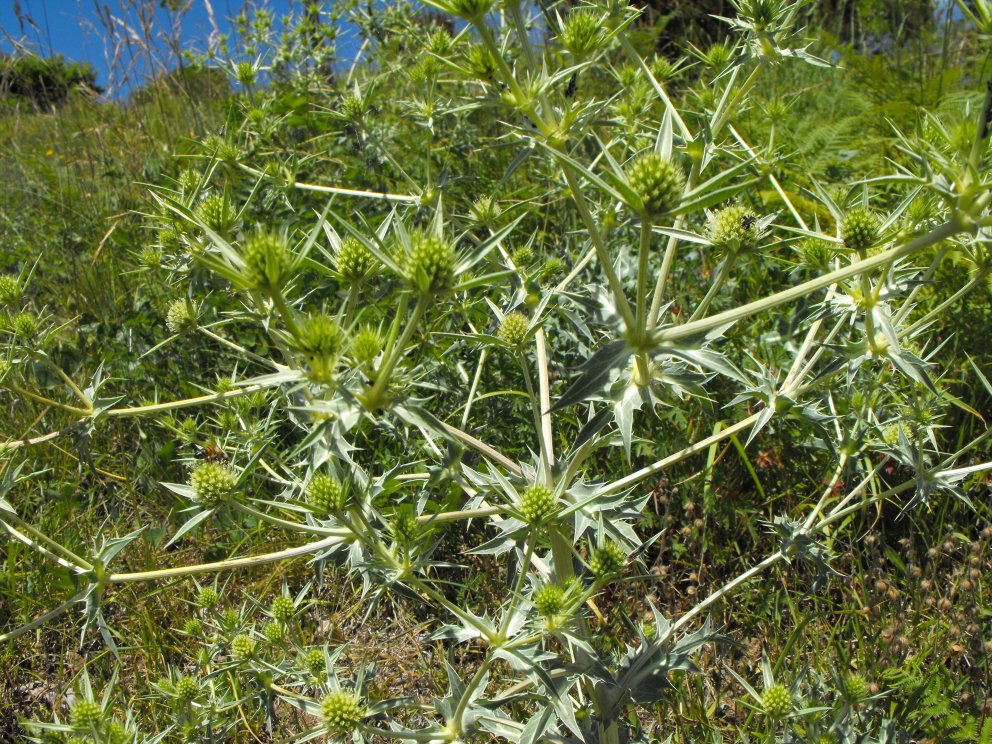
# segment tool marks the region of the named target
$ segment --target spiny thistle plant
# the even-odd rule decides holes
[[[802,1],[737,0],[724,49],[713,52],[709,102],[677,105],[665,79],[678,71],[642,57],[629,31],[640,12],[619,2],[594,3],[555,18],[547,46],[535,44],[533,8],[510,0],[426,0],[458,34],[421,31],[417,53],[439,61],[438,76],[415,76],[403,110],[416,121],[405,144],[395,142],[377,107],[388,103],[370,78],[323,91],[322,126],[361,152],[347,179],[288,155],[247,123],[200,150],[195,175],[151,190],[150,218],[176,235],[162,253],[177,291],[212,295],[212,306],[176,299],[166,310],[167,338],[149,357],[195,338],[213,346],[225,384],[186,398],[126,402],[114,394],[113,369],[65,370],[39,343],[55,323],[24,307],[25,276],[0,280],[6,368],[0,388],[50,407],[65,423],[44,436],[12,439],[3,444],[0,519],[10,536],[70,573],[75,593],[42,617],[3,631],[8,642],[80,607],[84,639],[95,629],[110,653],[125,657],[106,602],[123,585],[145,584],[167,593],[189,578],[189,614],[175,623],[189,658],[147,693],[172,714],[161,732],[142,731],[110,680],[99,703],[91,688],[80,692],[68,718],[33,724],[38,741],[51,734],[94,741],[234,738],[247,715],[264,721],[270,732],[290,719],[299,727],[286,740],[579,741],[612,744],[651,738],[638,712],[667,699],[699,669],[699,657],[726,643],[709,613],[776,567],[810,593],[838,580],[831,546],[855,514],[892,502],[905,513],[963,499],[992,463],[973,461],[986,435],[960,440],[943,436],[940,412],[955,404],[940,376],[941,346],[923,334],[932,320],[969,292],[985,289],[992,235],[988,126],[992,87],[976,110],[973,143],[963,155],[906,132],[896,173],[859,182],[841,199],[810,173],[802,190],[785,188],[770,166],[779,155],[734,127],[760,80],[794,65],[830,66],[810,53],[799,22]],[[653,480],[684,462],[733,442],[744,452],[762,433],[798,427],[817,449],[801,509],[775,514],[763,529],[774,547],[739,575],[706,593],[677,618],[647,599],[640,614],[603,615],[604,596],[645,579],[645,556],[669,534],[644,531]],[[148,524],[71,549],[32,524],[22,496],[41,477],[25,456],[40,442],[140,418],[155,432],[186,431],[177,417],[200,409],[227,446],[184,461],[183,477],[158,488],[183,502],[167,548],[252,527],[275,544],[196,564],[182,563],[183,551],[160,552],[163,565],[126,568]],[[429,651],[448,689],[418,700],[386,685],[374,664],[347,657],[348,644],[305,637],[301,613],[321,611],[312,594],[335,565],[358,579],[366,608],[411,596],[428,612]],[[839,677],[832,698],[794,669],[789,683],[775,681],[766,662],[760,691],[741,675],[754,714],[789,740],[884,741],[890,722],[851,712],[871,696],[857,676]],[[306,586],[244,601],[222,577],[236,569],[276,571],[301,558],[315,575]],[[954,295],[919,311],[921,289],[951,251],[975,270]],[[776,255],[789,261],[800,251],[803,276],[763,273],[759,295],[743,296],[735,277]],[[467,194],[473,153],[499,142],[514,145],[504,169]],[[639,457],[655,412],[674,407],[686,413],[650,462]],[[645,110],[633,123],[612,108],[622,96],[606,67],[636,78]],[[463,569],[482,561],[507,581],[486,603],[473,593]],[[801,304],[767,344],[753,331]],[[907,209],[923,200],[931,207],[911,231],[900,229]],[[724,418],[707,434],[690,421],[715,406]],[[485,406],[502,396],[522,403],[497,421]],[[252,107],[264,107],[266,93],[252,65]],[[406,160],[420,146],[446,163]],[[773,206],[749,199],[760,188],[777,194]],[[455,534],[469,556],[450,549]]]

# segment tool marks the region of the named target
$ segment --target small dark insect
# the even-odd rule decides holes
[[[210,441],[200,446],[197,446],[194,455],[196,459],[204,460],[212,462],[227,462],[229,458],[226,452],[214,441]]]
[[[757,221],[757,217],[753,215],[746,215],[742,220],[741,225],[742,229],[746,230],[750,230]]]
[[[565,97],[570,99],[575,95],[577,88],[577,73],[573,72],[570,78],[565,91]]]

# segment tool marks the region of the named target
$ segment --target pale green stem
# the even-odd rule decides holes
[[[92,413],[92,409],[84,409],[55,401],[48,398],[32,392],[12,383],[4,383],[3,386],[23,397],[33,400],[43,405],[53,407],[73,414],[73,415],[85,417]]]
[[[720,267],[714,280],[703,299],[694,311],[690,318],[690,322],[704,316],[713,300],[728,278],[737,256],[736,253],[729,253],[721,263]]]
[[[421,197],[414,195],[405,195],[366,191],[319,185],[293,181],[289,185],[296,189],[317,192],[377,199],[414,203],[419,203]],[[277,181],[281,183],[286,183],[277,177],[271,177],[262,172],[243,164],[239,164],[240,169],[252,175]]]
[[[549,465],[553,467],[555,463],[551,410],[549,364],[546,339],[543,328],[538,328],[535,335],[539,381],[539,391],[540,395],[542,434],[544,438],[546,452]],[[549,469],[547,476],[547,485],[551,485],[552,474]]]
[[[776,293],[767,297],[715,315],[679,326],[662,330],[653,341],[659,344],[694,336],[721,326],[793,301],[835,283],[918,252],[957,233],[960,229],[956,219],[952,219],[925,235],[876,255],[828,273],[791,288]]]
[[[368,397],[373,403],[381,399],[382,394],[389,382],[393,371],[405,352],[407,345],[415,332],[430,300],[430,295],[421,294],[414,308],[412,315],[408,320],[400,337],[397,341],[387,348],[387,354],[380,369],[376,371],[376,379]],[[401,302],[401,313],[404,308]]]
[[[276,552],[226,560],[218,562],[131,573],[112,574],[109,578],[110,583],[132,583],[229,570],[267,564],[318,552],[355,536],[345,530],[341,530],[339,534],[331,535],[321,540]]]
[[[635,322],[638,336],[635,341],[640,344],[647,340],[647,293],[649,260],[653,223],[650,218],[642,218],[641,223],[638,259],[636,307],[636,318]]]
[[[59,377],[79,400],[86,406],[86,410],[92,411],[92,401],[75,383],[68,375],[45,354],[34,353],[32,356],[40,360]]]
[[[36,619],[4,634],[0,634],[0,643],[4,643],[15,639],[36,628],[41,626],[50,620],[60,615],[70,609],[72,605],[82,600],[88,591],[88,587],[73,596],[68,600]]]
[[[300,343],[302,338],[299,326],[296,319],[296,312],[287,305],[285,298],[280,290],[273,290],[270,295],[274,305],[278,311],[291,335]]]
[[[292,530],[297,532],[324,535],[334,535],[339,534],[340,530],[281,519],[254,508],[247,504],[237,501],[232,501],[230,505],[237,510],[255,517],[260,520],[270,524]]]
[[[522,372],[527,392],[535,428],[535,434],[538,440],[542,461],[544,464],[546,473],[550,473],[551,467],[544,437],[542,424],[541,409],[539,401],[535,393],[530,373],[524,353],[519,350],[517,354]]]
[[[7,510],[0,512],[0,521],[5,523],[9,521],[29,535],[50,548],[55,553],[59,554],[82,571],[89,571],[94,567],[87,561],[56,541],[50,538],[39,530],[13,513]]]
[[[618,311],[623,319],[628,334],[633,332],[637,328],[636,321],[624,292],[623,287],[616,273],[598,228],[589,211],[570,165],[563,161],[559,162],[582,220],[592,240],[597,253],[597,257],[610,285]]]
[[[809,530],[830,497],[834,492],[834,486],[847,464],[849,458],[849,454],[846,450],[842,452],[837,464],[833,471],[819,500],[808,516],[803,526],[803,530]]]
[[[524,585],[530,569],[531,561],[534,551],[534,545],[535,541],[532,534],[526,541],[524,555],[523,559],[520,563],[518,575],[503,619],[500,625],[499,632],[500,639],[505,639],[506,634],[515,612],[517,603],[523,591]]]
[[[456,427],[445,422],[440,422],[446,432],[453,437],[490,458],[492,460],[500,464],[511,472],[518,476],[522,476],[524,471],[512,460],[485,443]]]
[[[987,275],[987,271],[980,271],[964,286],[935,308],[929,311],[922,317],[913,323],[906,331],[906,336],[911,336],[922,328],[934,318],[938,316],[973,290],[975,286],[984,281]]]
[[[488,356],[489,347],[484,347],[480,355],[479,362],[476,368],[471,385],[469,390],[468,397],[463,413],[461,423],[462,428],[467,427],[470,412],[478,387],[486,360]]]
[[[208,403],[212,403],[253,393],[265,389],[263,385],[250,385],[234,390],[163,403],[128,408],[107,410],[106,415],[110,417],[127,417],[197,406]]]

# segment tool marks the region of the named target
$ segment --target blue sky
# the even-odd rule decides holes
[[[10,52],[19,44],[26,44],[34,51],[44,54],[60,53],[68,60],[91,63],[98,73],[97,85],[106,86],[108,82],[108,65],[104,43],[105,31],[97,8],[108,5],[112,14],[121,16],[120,7],[124,5],[149,5],[155,8],[155,23],[168,26],[177,16],[161,8],[158,0],[0,0],[0,50]],[[207,0],[189,0],[189,10],[182,16],[181,39],[185,47],[204,48],[212,29],[209,17]],[[219,29],[224,34],[230,30],[228,19],[236,15],[246,3],[242,0],[209,0]],[[302,0],[254,0],[253,6],[263,5],[273,12],[277,18],[302,8]],[[343,38],[339,43],[339,53],[346,54],[351,45]],[[129,23],[136,25],[137,15],[132,11],[127,17]],[[25,22],[18,19],[17,9]]]

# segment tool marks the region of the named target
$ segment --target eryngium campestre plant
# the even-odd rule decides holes
[[[684,711],[720,710],[708,688],[686,679],[718,658],[750,677],[752,667],[712,648],[723,641],[708,617],[733,617],[741,594],[807,592],[799,611],[835,579],[831,548],[862,549],[849,539],[864,511],[932,508],[949,527],[949,498],[973,502],[987,470],[978,419],[959,426],[960,389],[984,360],[930,337],[972,289],[986,286],[991,197],[984,103],[975,97],[961,125],[934,121],[923,142],[908,134],[884,152],[895,160],[896,174],[816,172],[829,158],[783,156],[762,112],[793,116],[791,84],[818,90],[838,71],[816,66],[794,76],[788,66],[815,60],[795,23],[805,14],[790,0],[737,1],[726,39],[685,67],[640,58],[633,7],[618,3],[578,10],[548,34],[530,5],[510,1],[491,17],[489,0],[426,0],[433,9],[468,19],[441,31],[405,7],[371,8],[358,25],[371,43],[346,79],[328,67],[336,21],[310,12],[275,55],[246,53],[224,64],[271,59],[272,68],[237,98],[226,130],[167,171],[193,166],[197,174],[156,188],[149,234],[162,245],[139,275],[155,308],[174,295],[208,298],[212,323],[200,325],[193,344],[167,344],[121,327],[134,360],[66,343],[54,302],[33,291],[0,312],[4,406],[16,423],[0,437],[0,521],[11,538],[72,577],[53,615],[80,607],[88,645],[133,640],[124,596],[176,602],[182,578],[217,574],[195,604],[168,619],[186,631],[171,648],[201,688],[187,705],[177,706],[178,681],[161,686],[171,710],[143,718],[189,740],[255,734],[277,739],[324,736],[448,742],[477,740],[618,742],[695,736],[681,729]],[[30,490],[66,463],[39,464],[54,438],[73,444],[85,475],[66,490],[95,488],[94,509],[115,480],[105,466],[119,450],[151,469],[174,438],[190,445],[210,436],[232,443],[239,470],[212,461],[193,467],[189,485],[162,484],[193,503],[173,510],[121,509],[123,527],[65,547],[27,521],[40,507]],[[822,696],[826,675],[802,674],[792,645],[777,663],[794,686],[741,686],[765,715],[724,725],[737,737],[882,741],[888,712],[846,690]],[[977,596],[982,566],[968,566],[946,599]],[[12,329],[32,320],[50,329],[44,354]],[[879,214],[844,210],[832,197],[853,187]],[[366,638],[388,638],[390,669],[374,668]],[[668,564],[706,574],[669,594]],[[859,647],[842,637],[859,669],[878,647],[866,632]],[[147,470],[124,472],[136,499],[150,491]],[[30,636],[35,608],[25,606],[22,621],[0,641]],[[977,302],[955,317],[955,331],[987,313]],[[940,662],[949,669],[983,648],[962,638],[963,654]],[[141,448],[118,446],[126,430],[142,433]],[[150,591],[124,595],[119,584],[156,583]],[[314,581],[290,596],[289,583],[310,572]],[[130,706],[143,712],[158,703],[137,693]],[[782,603],[741,601],[751,614]],[[191,457],[179,447],[169,468],[183,468]],[[130,522],[147,514],[155,529],[131,529]],[[735,204],[768,205],[762,218]],[[788,270],[799,240],[802,271]],[[267,604],[281,578],[285,600]],[[101,653],[85,661],[93,669],[113,656]],[[129,706],[105,697],[104,713]],[[369,623],[403,624],[397,635]],[[815,697],[798,689],[816,677]],[[134,387],[148,400],[123,400]]]

